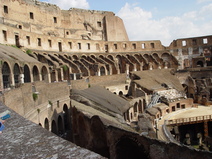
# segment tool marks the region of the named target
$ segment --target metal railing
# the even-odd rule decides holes
[[[167,121],[167,125],[180,124],[192,122],[198,122],[208,120],[212,120],[212,115],[205,115],[203,116],[199,116],[186,118],[174,119],[169,120]]]

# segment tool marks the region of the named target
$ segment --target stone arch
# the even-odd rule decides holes
[[[2,74],[3,84],[3,88],[9,88],[11,84],[12,80],[11,82],[11,69],[8,63],[6,62],[4,62],[2,68]]]
[[[133,139],[129,137],[123,137],[116,143],[115,150],[115,158],[118,159],[126,159],[130,158],[137,159],[149,159],[148,154],[146,154],[145,150],[143,145],[141,145],[138,143]]]
[[[48,76],[48,71],[46,67],[47,66],[43,66],[41,70],[42,80],[43,81],[48,82],[49,81]]]
[[[119,96],[123,96],[123,92],[121,91],[119,91]]]
[[[64,133],[63,120],[60,114],[58,117],[58,134],[61,135]]]
[[[19,65],[16,63],[15,64],[13,68],[14,79],[15,85],[15,86],[19,85],[20,81],[19,78],[20,80],[20,75],[21,73]]]
[[[67,65],[63,65],[63,70],[62,68],[63,72],[63,79],[65,80],[69,80],[69,71],[70,73],[69,68]]]
[[[45,129],[49,130],[49,122],[48,118],[45,118],[44,123],[44,127]]]
[[[72,58],[74,60],[78,60],[79,59],[77,55],[73,55]]]
[[[97,57],[95,55],[91,54],[90,57],[95,59]]]
[[[55,120],[52,120],[51,127],[51,131],[52,133],[57,134],[58,130],[57,132],[57,126]]]
[[[110,60],[114,61],[114,59],[112,55],[109,55],[107,56]]]
[[[33,81],[40,81],[39,72],[38,67],[35,65],[34,65],[32,70],[33,74]]]
[[[106,70],[104,66],[101,66],[99,70],[100,72],[100,76],[102,76],[106,75]]]
[[[171,66],[170,67],[171,57],[169,53],[163,53],[161,56],[161,57],[163,61],[163,68],[170,68]]]
[[[110,157],[109,148],[107,144],[107,138],[106,131],[104,125],[99,117],[100,116],[93,116],[91,119],[91,127],[92,139],[92,143],[91,150],[97,153],[102,155],[103,156],[108,158]]]
[[[28,83],[31,82],[31,76],[30,75],[31,73],[29,68],[28,65],[25,64],[24,67],[24,83]]]
[[[64,104],[63,107],[63,119],[65,131],[69,129],[70,128],[69,125],[69,113],[67,104]]]

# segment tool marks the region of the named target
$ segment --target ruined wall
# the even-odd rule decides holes
[[[103,121],[99,117],[95,116],[89,118],[75,108],[72,110],[73,116],[73,124],[74,138],[77,145],[84,147],[100,154],[104,156],[112,159],[125,158],[134,158],[155,159],[177,159],[181,158],[188,159],[200,159],[198,158],[208,159],[212,157],[212,153],[204,151],[195,150],[183,145],[179,145],[172,143],[166,143],[155,139],[151,139],[144,136],[140,136],[139,134],[113,127],[114,126],[104,125]],[[101,136],[98,134],[101,133]]]
[[[3,9],[0,15],[1,21],[4,25],[10,26],[21,29],[28,32],[32,32],[37,34],[50,35],[48,36],[76,39],[101,40],[106,41],[105,37],[107,33],[104,23],[105,23],[104,18],[106,15],[109,19],[113,19],[115,13],[103,11],[95,11],[80,9],[61,10],[60,8],[55,5],[43,2],[28,0],[29,1],[21,0],[11,1],[1,0],[1,4],[0,7]],[[122,26],[123,32],[117,38],[116,36],[109,38],[115,41],[121,39],[125,41],[129,39],[128,38],[123,24],[123,22],[117,17],[113,20],[117,20],[113,28],[116,28]],[[110,20],[108,23],[107,25],[110,25]]]
[[[92,86],[100,85],[101,86],[105,86],[121,84],[125,83],[126,79],[126,74],[119,74],[117,75],[101,76],[91,76],[87,78],[79,80],[75,80],[71,81],[71,85],[73,89],[85,89],[89,87],[89,86],[93,87]]]
[[[174,40],[167,49],[169,49],[172,54],[177,58],[180,64],[180,69],[188,68],[193,66],[192,62],[192,58],[196,58],[201,55],[204,57],[208,58],[208,61],[212,56],[211,52],[212,44],[212,36],[203,36],[201,37],[197,37],[181,39]],[[194,66],[196,65],[195,63]]]
[[[65,83],[59,82],[61,83],[50,83],[40,82],[36,82],[34,83],[29,83],[25,84],[18,88],[10,90],[11,91],[4,92],[3,96],[3,100],[2,102],[9,107],[21,115],[24,116],[31,111],[35,109],[36,111],[36,107],[44,103],[48,104],[48,100],[54,102],[69,95],[69,91],[68,86],[66,82]],[[33,93],[37,92],[37,98],[35,101],[33,98]]]

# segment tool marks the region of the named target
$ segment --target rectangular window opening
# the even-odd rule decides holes
[[[26,36],[27,42],[29,46],[30,44],[30,36]]]
[[[33,12],[30,12],[30,19],[34,19],[34,15]]]
[[[145,43],[142,43],[141,45],[143,50],[144,49],[147,47],[145,47]]]
[[[4,5],[4,13],[8,14],[8,6]]]
[[[72,49],[72,42],[68,42],[69,48]]]
[[[48,40],[49,47],[52,47],[52,41],[50,40]]]
[[[126,49],[127,48],[127,44],[123,44],[123,48]]]
[[[108,52],[108,45],[105,45],[105,52]]]
[[[155,48],[154,43],[149,44],[151,45],[151,48]]]
[[[136,50],[136,44],[132,44],[134,50],[135,48]]]
[[[98,27],[102,27],[102,25],[100,21],[97,22]]]
[[[54,23],[57,23],[57,17],[52,18],[54,19]]]
[[[208,39],[206,38],[203,39],[203,44],[207,44],[208,43]]]
[[[38,46],[41,46],[41,38],[38,38],[37,41]]]
[[[186,41],[184,39],[182,42],[182,46],[186,46]]]
[[[78,49],[81,49],[81,43],[78,43]]]
[[[62,52],[62,44],[63,43],[59,42],[58,43],[59,52]]]
[[[87,44],[88,50],[90,50],[90,43]]]
[[[4,40],[7,41],[7,31],[4,30],[2,31]]]
[[[117,49],[117,44],[114,44],[114,49]]]

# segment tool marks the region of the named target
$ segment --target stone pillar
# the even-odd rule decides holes
[[[19,81],[21,84],[24,83],[24,74],[20,74],[19,77]]]
[[[138,71],[137,70],[136,64],[132,64],[134,65],[134,71]]]
[[[99,67],[97,74],[99,76],[101,76],[100,68]]]
[[[51,83],[51,74],[49,73],[47,74],[48,78],[48,83]]]
[[[42,74],[40,72],[39,77],[39,81],[42,81]]]
[[[74,79],[72,80],[76,80],[76,73],[74,73],[73,76]]]
[[[129,73],[129,64],[126,64],[126,72],[128,76]]]
[[[11,72],[11,86],[15,86],[14,74]]]
[[[55,68],[55,81],[58,82],[58,72]]]
[[[31,83],[34,82],[33,72],[32,74],[31,72],[30,77],[31,79]]]

